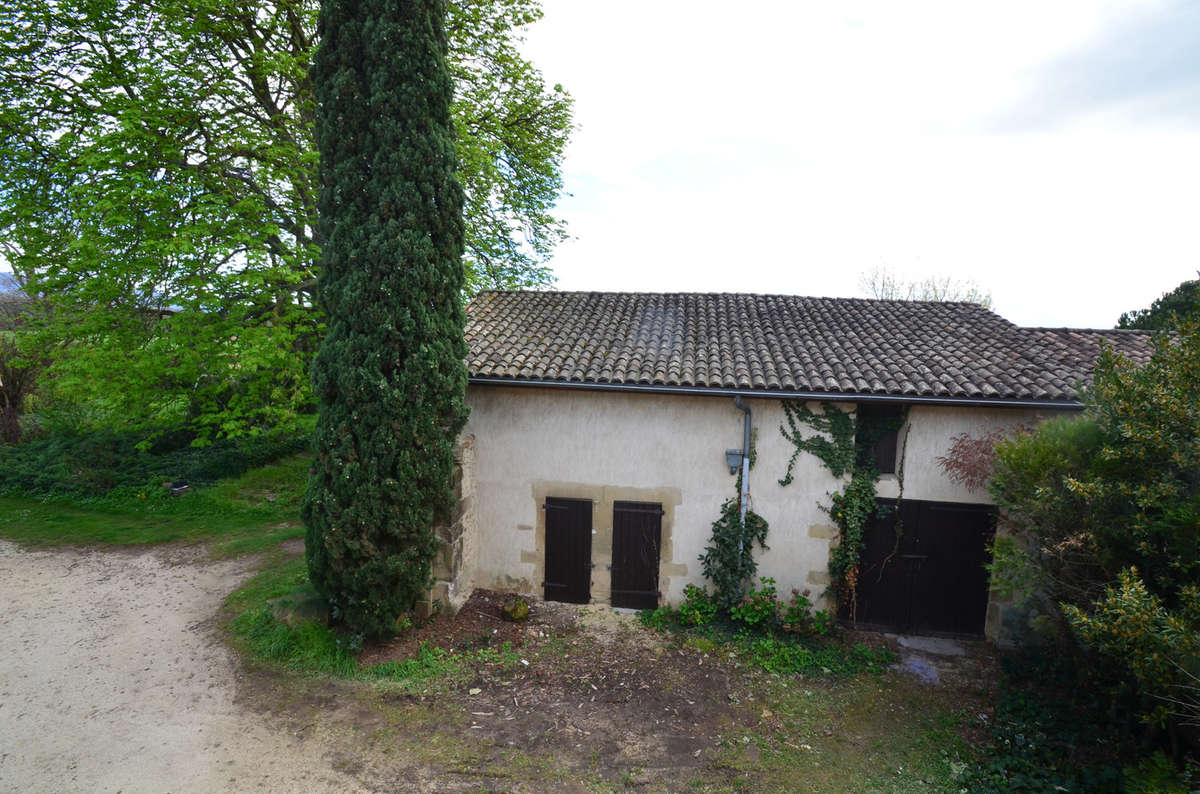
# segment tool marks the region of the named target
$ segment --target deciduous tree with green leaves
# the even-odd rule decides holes
[[[317,296],[317,258],[323,239],[316,218],[318,152],[314,138],[314,97],[308,70],[318,37],[316,0],[272,0],[251,4],[228,0],[13,0],[0,13],[0,256],[51,302],[46,331],[60,340],[52,371],[55,388],[94,406],[98,422],[155,425],[188,422],[204,437],[245,434],[286,425],[312,402],[307,369],[324,321]],[[482,288],[538,287],[552,281],[546,260],[565,232],[552,207],[561,192],[561,159],[571,128],[571,98],[558,86],[550,86],[517,49],[522,30],[540,17],[537,0],[457,1],[448,5],[444,19],[457,98],[452,113],[466,205],[466,294]]]
[[[302,511],[308,528],[306,547],[310,578],[348,629],[369,636],[387,635],[428,585],[436,542],[432,529],[435,519],[450,510],[454,443],[466,419],[462,291],[462,190],[454,174],[454,136],[450,110],[452,83],[446,66],[442,0],[325,0],[319,17],[323,38],[313,68],[321,167],[319,229],[324,238],[320,295],[328,315],[328,327],[314,365],[313,380],[320,407],[315,440],[317,459]]]

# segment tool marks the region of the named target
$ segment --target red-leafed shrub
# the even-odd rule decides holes
[[[939,465],[951,480],[973,491],[982,490],[987,485],[992,473],[995,457],[995,445],[1009,434],[1004,428],[995,428],[977,439],[966,433],[954,436],[947,454],[936,459]]]

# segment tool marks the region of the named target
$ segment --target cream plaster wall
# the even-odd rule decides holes
[[[613,498],[664,501],[662,594],[669,601],[680,601],[685,583],[704,584],[698,560],[723,501],[736,494],[736,481],[725,464],[724,451],[742,446],[742,414],[727,397],[657,395],[519,387],[472,386],[467,393],[472,413],[466,432],[475,436],[476,549],[474,583],[478,586],[539,591],[543,575],[544,527],[541,505],[547,495],[590,498],[594,500],[593,529],[598,539],[611,530]],[[775,577],[781,588],[812,586],[810,571],[825,572],[830,534],[821,528],[827,520],[815,500],[838,486],[836,480],[819,465],[798,464],[794,483],[785,490],[776,484],[791,451],[777,429],[783,418],[779,400],[747,400],[755,415],[758,463],[751,475],[751,505],[770,522],[770,551],[761,559],[760,573]],[[606,543],[594,541],[593,598],[608,592]]]
[[[1013,430],[1023,425],[1032,427],[1055,412],[1021,408],[1004,408],[926,405],[912,405],[909,410],[907,423],[901,432],[900,444],[904,452],[904,498],[963,503],[992,503],[987,491],[970,491],[946,477],[937,460],[949,451],[954,437],[964,433],[977,439],[994,429]],[[897,498],[899,490],[898,475],[883,475],[877,487],[878,496],[885,498]]]
[[[474,385],[467,390],[471,414],[465,433],[473,435],[475,516],[471,553],[473,585],[538,593],[543,579],[544,519],[541,505],[547,495],[593,500],[593,601],[607,600],[613,499],[632,499],[664,503],[661,583],[665,601],[679,602],[685,584],[704,584],[699,560],[722,502],[735,494],[736,480],[725,465],[724,450],[741,448],[743,415],[730,397],[678,395]],[[785,417],[779,399],[745,399],[753,412],[757,457],[750,479],[751,507],[769,522],[768,550],[759,556],[759,574],[774,577],[781,594],[793,587],[810,588],[819,597],[828,581],[827,565],[830,541],[836,533],[820,507],[841,484],[812,455],[799,456],[790,486],[779,486],[793,448],[778,430]],[[986,502],[986,494],[969,492],[945,478],[936,462],[954,435],[965,432],[977,436],[994,427],[1038,422],[1039,413],[1021,409],[913,406],[905,430],[905,498],[961,502]],[[879,483],[880,497],[896,497],[897,479],[889,476]]]

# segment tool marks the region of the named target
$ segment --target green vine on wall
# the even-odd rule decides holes
[[[788,486],[793,480],[793,469],[800,452],[808,452],[822,461],[835,477],[840,477],[853,467],[855,459],[854,439],[856,430],[855,423],[849,414],[838,409],[830,403],[822,403],[822,414],[815,413],[802,401],[783,401],[782,403],[788,428],[780,427],[781,432],[793,445],[795,449],[788,463],[786,474],[778,483],[782,486]],[[803,424],[820,433],[827,434],[829,439],[822,435],[805,437],[799,424]]]
[[[828,567],[831,579],[830,590],[839,604],[849,603],[853,615],[861,554],[864,544],[863,535],[866,524],[877,512],[876,493],[877,472],[867,469],[856,469],[851,476],[851,480],[841,492],[831,494],[831,505],[827,509],[839,531],[839,543],[831,547]]]
[[[855,416],[827,402],[821,403],[821,413],[813,412],[804,402],[784,400],[785,424],[780,426],[781,433],[795,448],[780,486],[792,483],[794,466],[801,452],[808,452],[821,460],[836,478],[850,473],[850,480],[840,492],[832,494],[829,507],[821,506],[831,517],[839,532],[839,542],[831,548],[829,566],[831,581],[829,589],[839,604],[849,603],[853,617],[864,530],[871,517],[877,514],[876,485],[880,476],[872,456],[872,447],[891,431],[900,429],[907,417],[907,408],[897,416],[870,418]],[[820,434],[806,436],[800,425],[804,425]]]
[[[737,479],[738,496],[732,497],[723,504],[719,518],[712,524],[712,536],[704,552],[699,558],[705,578],[713,583],[715,593],[714,598],[721,609],[728,612],[739,603],[748,585],[752,582],[758,568],[753,553],[755,544],[765,551],[768,525],[765,519],[748,509],[743,522],[740,512],[740,496],[742,479],[740,474]]]

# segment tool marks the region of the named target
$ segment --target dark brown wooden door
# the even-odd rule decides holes
[[[861,626],[901,632],[974,636],[983,635],[988,598],[987,548],[994,534],[995,512],[990,506],[906,500],[900,504],[898,517],[902,523],[902,533],[898,543],[895,530],[896,506],[893,500],[879,500],[887,514],[875,518],[865,529],[858,584],[856,620]],[[851,618],[849,606],[843,606],[842,618]]]
[[[613,528],[613,553],[611,571],[611,602],[613,606],[640,609],[655,609],[659,604],[658,583],[661,535],[662,507],[657,503],[617,501],[614,505]]]
[[[842,604],[840,616],[862,627],[895,631],[908,631],[910,622],[910,582],[914,567],[905,555],[912,553],[914,545],[909,534],[916,512],[914,502],[903,502],[899,517],[903,524],[903,537],[898,545],[895,536],[896,504],[889,500],[880,500],[881,507],[885,512],[874,517],[864,529],[864,548],[861,554],[855,604]]]
[[[544,506],[546,531],[544,599],[572,603],[589,603],[590,597],[592,522],[592,502],[588,500],[548,498]]]

